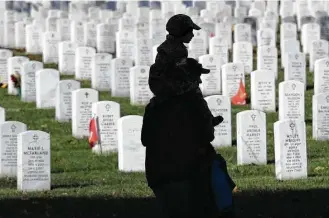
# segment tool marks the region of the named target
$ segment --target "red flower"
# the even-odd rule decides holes
[[[11,75],[11,80],[13,83],[17,83],[17,78],[13,75]]]

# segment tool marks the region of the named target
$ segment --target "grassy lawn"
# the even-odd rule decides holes
[[[93,154],[88,146],[87,139],[79,140],[72,137],[70,123],[59,123],[55,121],[55,109],[36,109],[35,103],[23,103],[17,96],[7,96],[7,89],[0,89],[0,105],[6,109],[6,120],[20,121],[27,124],[29,130],[41,130],[51,134],[52,178],[52,190],[47,192],[25,193],[16,191],[16,179],[0,179],[0,218],[23,217],[120,217],[124,218],[143,217],[161,217],[151,192],[148,187],[143,173],[122,173],[117,170],[117,154],[105,157]],[[307,73],[309,87],[306,93],[305,105],[307,129],[308,179],[280,182],[275,179],[273,128],[273,123],[277,121],[278,113],[267,113],[267,128],[268,164],[264,166],[236,166],[236,143],[235,116],[238,112],[249,109],[249,105],[236,107],[232,107],[232,119],[233,147],[217,150],[227,159],[229,171],[242,192],[236,195],[237,213],[238,217],[310,217],[314,218],[323,217],[329,217],[329,147],[328,142],[319,142],[312,140],[312,117],[313,73]],[[120,103],[122,116],[129,115],[143,115],[144,108],[130,105],[128,98],[114,98],[107,92],[100,92],[100,100],[108,100]],[[82,88],[90,87],[90,81],[82,81]],[[280,70],[278,82],[283,81],[283,72]],[[41,56],[35,55],[29,58],[41,61]],[[246,80],[248,94],[250,86],[249,76]],[[57,68],[57,65],[45,65],[45,68]],[[15,56],[26,54],[15,50]],[[73,76],[65,76],[60,79],[73,79]]]

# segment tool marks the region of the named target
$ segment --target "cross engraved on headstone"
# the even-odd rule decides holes
[[[11,127],[12,132],[16,132],[15,131],[17,127],[13,124]]]
[[[267,50],[267,51],[269,54],[271,50],[270,46]]]
[[[89,51],[90,50],[86,49],[86,53],[88,56]]]
[[[86,98],[88,98],[89,94],[87,91],[85,94]]]
[[[251,117],[253,121],[255,121],[256,115],[254,114],[252,114]]]
[[[32,64],[32,68],[34,71],[35,67],[35,63]]]
[[[125,60],[122,60],[122,65],[125,65]]]
[[[292,121],[290,124],[290,129],[293,131],[295,129],[295,125]]]
[[[297,53],[295,56],[296,61],[298,59],[299,55]]]
[[[68,83],[67,86],[68,89],[71,89],[72,85],[71,83]]]
[[[296,86],[296,84],[292,84],[292,89],[295,90]]]
[[[213,61],[213,57],[210,57],[209,61],[212,63]]]
[[[236,71],[237,67],[236,65],[233,65],[232,69],[234,70],[232,71]]]
[[[216,101],[218,106],[220,106],[222,102],[220,98],[219,97]]]
[[[329,67],[329,61],[327,61],[326,64],[327,67]]]
[[[109,111],[111,107],[108,103],[105,107],[106,110]]]
[[[37,136],[36,134],[32,137],[34,141],[37,141],[39,139],[38,134]]]
[[[17,61],[20,65],[22,63],[22,59],[18,59]]]
[[[141,73],[145,73],[145,69],[141,69]]]

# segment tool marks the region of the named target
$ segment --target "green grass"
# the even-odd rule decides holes
[[[140,217],[159,217],[157,208],[154,202],[151,190],[147,187],[144,173],[123,173],[118,171],[117,155],[103,156],[98,156],[92,153],[88,146],[87,139],[79,140],[72,137],[71,123],[59,123],[55,121],[55,109],[36,109],[35,103],[23,103],[17,96],[9,96],[6,89],[0,89],[0,103],[6,110],[6,120],[20,121],[27,124],[29,130],[41,130],[51,134],[51,164],[52,190],[43,192],[23,193],[16,190],[16,179],[0,179],[0,209],[0,217]],[[328,142],[313,141],[312,136],[312,100],[313,90],[309,88],[306,92],[305,104],[307,131],[308,179],[287,181],[277,181],[275,177],[273,129],[273,123],[277,121],[278,113],[267,113],[267,146],[268,164],[264,166],[236,166],[236,149],[235,144],[236,138],[235,117],[238,112],[249,109],[249,106],[232,106],[232,130],[234,146],[229,148],[223,148],[218,150],[226,159],[228,163],[228,169],[241,191],[236,197],[238,217],[327,217],[329,189],[329,147]],[[100,92],[100,100],[108,100],[120,103],[121,107],[121,116],[130,115],[143,115],[144,107],[131,106],[128,98],[112,98],[109,92]],[[313,73],[307,73],[308,84],[313,86]],[[82,81],[82,88],[90,87],[90,81]],[[250,81],[248,76],[246,80],[248,94],[250,92]],[[278,82],[283,81],[283,72],[280,70]],[[29,58],[41,61],[41,56],[35,55]],[[46,64],[44,68],[57,68],[55,64],[50,65]],[[23,52],[14,51],[15,56],[22,55],[26,56]],[[64,76],[60,79],[73,79],[73,76]],[[16,207],[12,211],[10,205]]]

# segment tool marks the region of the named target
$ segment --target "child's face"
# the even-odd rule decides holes
[[[183,35],[182,39],[183,43],[189,43],[192,39],[194,36],[193,31],[188,32],[184,37]]]

